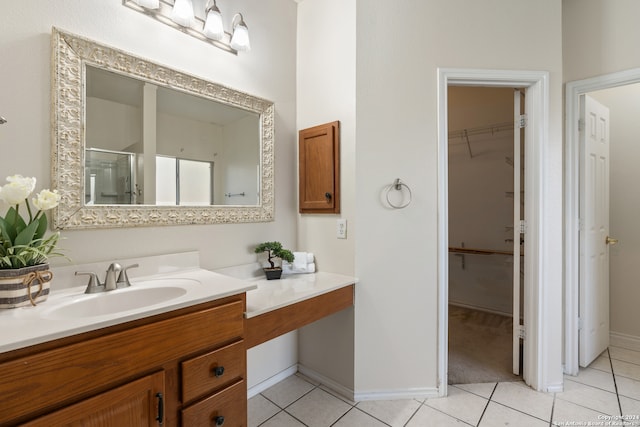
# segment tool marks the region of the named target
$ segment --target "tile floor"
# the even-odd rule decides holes
[[[563,393],[537,393],[520,382],[508,382],[473,384],[449,386],[449,397],[420,400],[364,401],[356,403],[335,394],[323,386],[299,374],[290,377],[248,400],[249,427],[362,427],[405,426],[409,427],[472,426],[488,427],[497,426],[527,427],[580,426],[640,426],[640,352],[617,347],[611,347],[587,368],[582,369],[577,377],[565,376]]]

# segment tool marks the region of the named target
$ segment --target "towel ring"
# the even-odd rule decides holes
[[[386,193],[386,200],[389,205],[390,206],[395,209],[402,209],[406,207],[411,203],[412,199],[412,193],[410,187],[406,184],[402,182],[398,177],[394,182],[394,183],[388,186]],[[403,186],[408,191],[409,195],[408,201],[403,204],[395,204],[391,202],[389,197],[391,190],[394,190],[402,192]]]

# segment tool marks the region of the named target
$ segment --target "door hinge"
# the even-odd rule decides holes
[[[584,130],[585,126],[585,121],[583,119],[579,119],[578,122],[578,129],[581,133]]]
[[[522,234],[525,234],[527,230],[527,224],[525,220],[520,220],[519,228],[519,232]]]
[[[526,337],[525,330],[525,326],[523,325],[519,325],[518,330],[518,337],[521,339],[525,339]]]
[[[578,329],[579,331],[583,329],[583,319],[580,317],[578,317]]]
[[[517,120],[517,127],[521,129],[521,128],[525,128],[527,124],[527,115],[525,114],[523,114],[519,116]]]

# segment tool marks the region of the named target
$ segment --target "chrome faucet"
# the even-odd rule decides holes
[[[104,285],[104,290],[109,291],[117,289],[117,279],[120,272],[122,268],[119,263],[115,263],[110,264],[106,272],[105,280]]]
[[[135,264],[122,268],[120,264],[113,262],[115,263],[110,264],[107,270],[104,283],[100,283],[99,279],[96,273],[90,272],[82,272],[76,271],[74,275],[90,275],[88,284],[85,292],[86,294],[103,292],[131,286],[127,273],[127,269],[137,267],[140,265]]]

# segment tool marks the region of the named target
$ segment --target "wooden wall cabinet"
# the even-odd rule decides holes
[[[333,122],[305,129],[299,131],[299,213],[327,213],[331,214],[340,213],[340,130],[339,121]]]
[[[204,425],[247,426],[245,319],[246,299],[245,293],[238,295],[50,342],[0,355],[0,426],[26,425],[30,426],[77,425],[108,426],[200,426]]]

